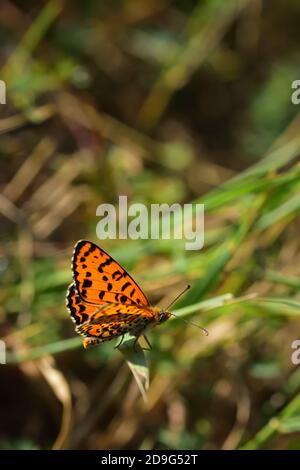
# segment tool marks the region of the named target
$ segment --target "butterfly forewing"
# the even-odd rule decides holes
[[[67,292],[66,303],[68,309],[71,317],[75,324],[79,325],[88,321],[91,317],[97,310],[97,306],[84,303],[81,299],[77,293],[74,282],[69,287]]]
[[[99,305],[109,303],[119,303],[127,305],[135,305],[149,307],[149,301],[143,292],[127,272],[109,255],[103,250],[92,242],[81,240],[76,245],[74,249],[72,264],[74,282],[78,293],[82,300],[92,304]]]

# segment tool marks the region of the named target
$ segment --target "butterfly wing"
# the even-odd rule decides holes
[[[154,321],[153,315],[148,310],[130,305],[118,304],[112,304],[110,305],[106,305],[98,312],[94,313],[89,321],[76,327],[76,331],[83,336],[96,338],[101,342],[113,339],[124,334],[129,333],[136,336],[140,334],[148,325]]]
[[[84,303],[78,295],[74,283],[69,286],[67,293],[66,300],[66,304],[73,322],[77,325],[80,325],[89,321],[91,317],[97,310],[97,306]]]
[[[111,304],[103,304],[98,306],[86,303],[82,300],[78,294],[74,283],[69,286],[67,297],[67,306],[72,319],[76,325],[76,332],[87,338],[96,338],[98,343],[111,340],[126,333],[134,335],[139,335],[154,319],[151,308],[139,307],[135,305],[128,305],[119,303]],[[87,347],[89,343],[85,343]]]
[[[81,240],[75,245],[72,262],[73,278],[78,293],[82,300],[95,305],[110,303],[119,303],[127,305],[134,305],[146,307],[150,307],[148,299],[136,283],[126,271],[126,270],[101,248],[89,241]]]

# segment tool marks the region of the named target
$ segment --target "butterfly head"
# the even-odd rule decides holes
[[[169,319],[171,315],[168,311],[164,310],[159,310],[156,315],[156,320],[158,324],[164,323],[165,321]]]

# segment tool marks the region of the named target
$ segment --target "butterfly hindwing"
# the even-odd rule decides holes
[[[132,305],[116,304],[105,304],[98,306],[83,302],[77,293],[74,283],[69,286],[67,297],[67,305],[70,315],[76,326],[76,331],[84,337],[88,337],[97,338],[98,342],[108,341],[129,332],[134,335],[139,333],[151,323],[153,317],[150,310]]]
[[[83,301],[98,305],[109,303],[119,303],[127,305],[133,305],[149,307],[149,302],[146,296],[127,272],[109,255],[103,250],[93,243],[89,241],[81,240],[76,245],[74,249],[72,264],[74,282],[78,293]]]
[[[76,327],[76,331],[83,336],[96,338],[102,342],[110,340],[128,333],[133,335],[137,335],[146,328],[153,321],[153,317],[150,311],[140,308],[134,306],[118,304],[114,304],[110,305],[106,305],[97,312],[93,314],[89,320],[85,323]]]

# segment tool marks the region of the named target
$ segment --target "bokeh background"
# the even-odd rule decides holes
[[[292,82],[300,78],[299,55],[300,31],[300,5],[298,0],[133,0],[19,1],[1,0],[0,31],[0,78],[7,83],[6,105],[0,104],[0,280],[0,333],[7,347],[7,365],[0,364],[0,445],[2,449],[213,449],[262,448],[281,449],[300,448],[300,367],[291,363],[292,342],[300,338],[300,218],[300,120],[297,106],[291,103]],[[148,354],[150,385],[145,403],[125,358],[109,344],[84,351],[65,307],[65,292],[71,280],[70,261],[74,243],[83,237],[97,242],[123,264],[141,285],[153,303],[167,304],[189,282],[194,288],[175,306],[179,314],[206,327],[211,334],[206,338],[198,329],[173,318],[150,334],[153,350]],[[127,194],[130,202],[155,203],[205,202],[205,247],[201,251],[186,251],[180,240],[102,241],[96,239],[96,207],[103,202],[117,203],[119,194]]]

